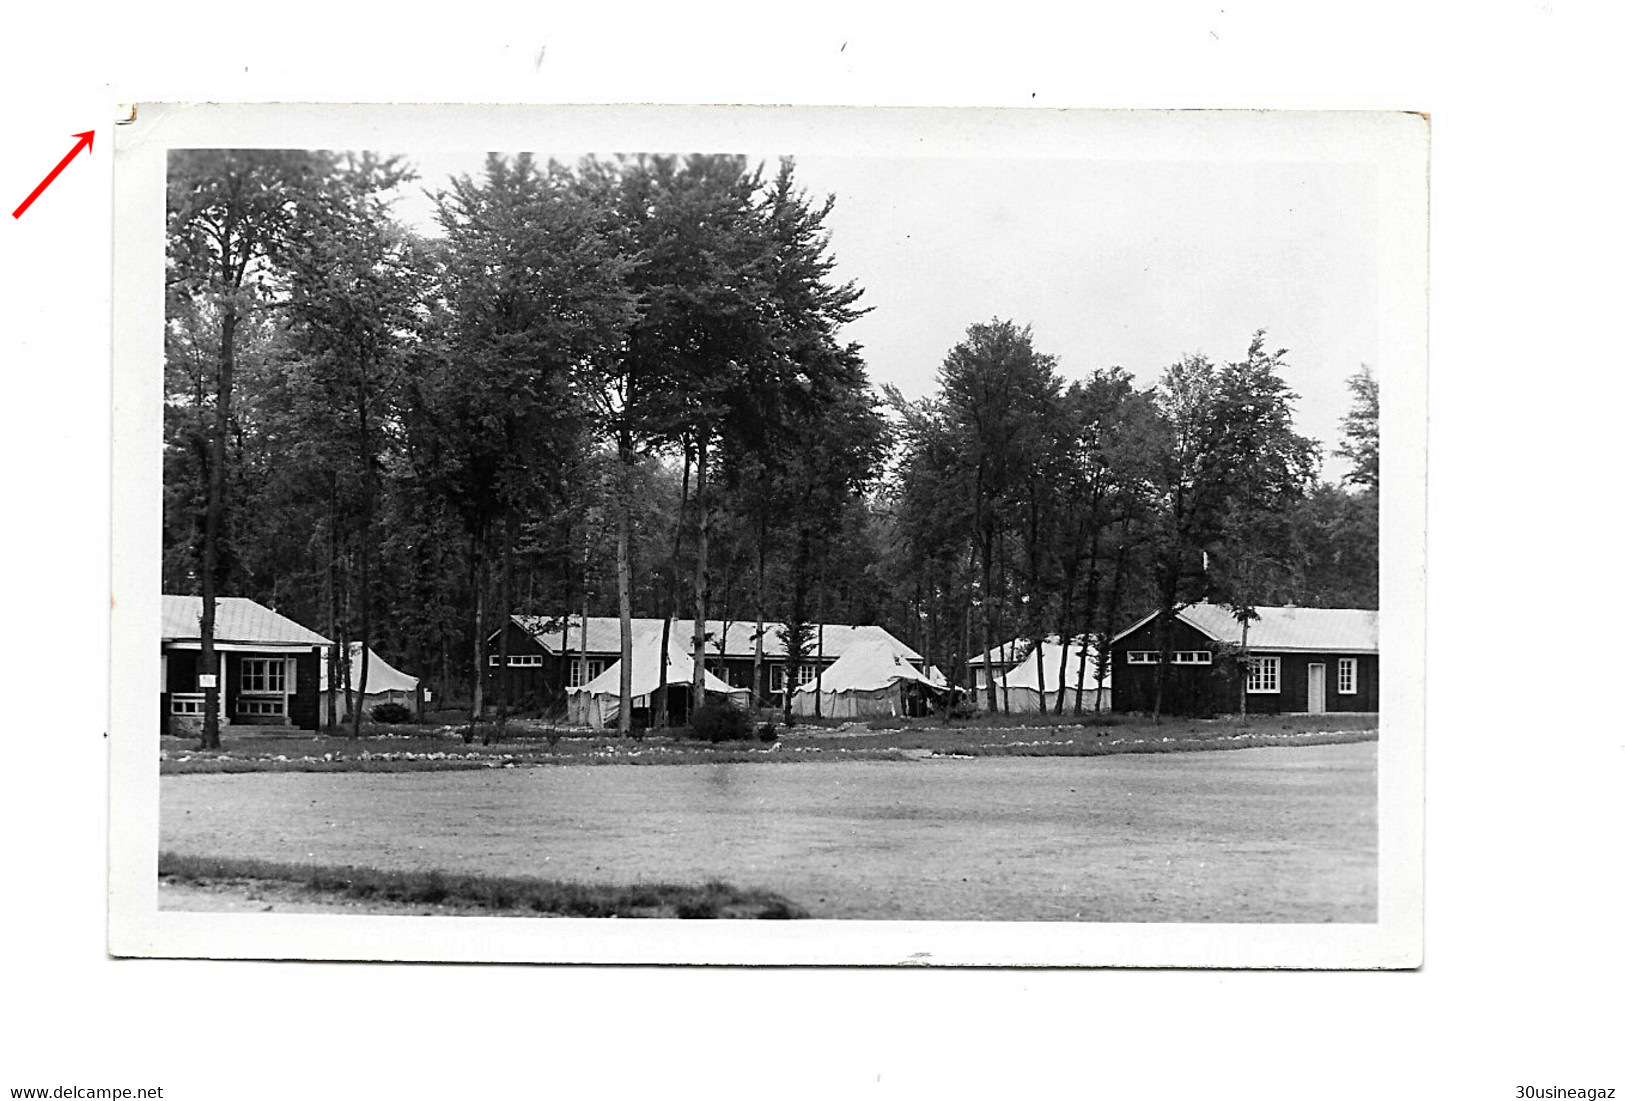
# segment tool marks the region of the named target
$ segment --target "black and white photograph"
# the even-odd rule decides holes
[[[161,487],[155,629],[156,909],[160,914],[1001,923],[1376,929],[1381,915],[1378,778],[1385,739],[1419,745],[1421,730],[1382,676],[1384,644],[1408,629],[1379,619],[1384,570],[1414,584],[1420,554],[1382,556],[1380,479],[1386,380],[1423,375],[1379,303],[1422,285],[1383,268],[1384,182],[1423,183],[1427,120],[1408,114],[1047,118],[1014,156],[946,112],[917,126],[953,154],[617,150],[169,148],[163,171]],[[1164,152],[1130,160],[1076,156],[1065,142],[1150,132]],[[814,121],[903,135],[909,124],[852,115]],[[1194,146],[1233,138],[1232,154],[1197,156]],[[758,137],[797,135],[765,116]]]
[[[20,9],[5,45],[3,284],[7,755],[0,777],[8,894],[0,1095],[62,1098],[705,1097],[1600,1098],[1616,1095],[1621,740],[1607,700],[1619,372],[1612,370],[1622,224],[1609,105],[1625,12],[1561,0],[1308,7],[1250,0],[1218,6],[469,5],[442,13],[319,6]]]

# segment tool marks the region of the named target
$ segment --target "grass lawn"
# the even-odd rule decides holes
[[[1267,716],[1208,720],[1168,719],[1158,725],[1138,716],[984,716],[946,726],[938,720],[878,720],[871,723],[804,722],[781,730],[777,743],[741,742],[716,745],[695,740],[682,730],[633,739],[521,720],[510,724],[511,734],[498,744],[465,743],[457,728],[425,726],[368,727],[362,739],[307,733],[227,733],[220,751],[199,751],[193,738],[160,739],[160,772],[166,774],[261,772],[398,772],[478,770],[553,765],[616,764],[777,763],[822,760],[905,760],[923,757],[1082,756],[1335,744],[1376,739],[1376,714]]]
[[[406,871],[347,866],[342,867],[183,855],[160,852],[158,869],[161,886],[185,888],[192,897],[209,890],[240,894],[273,894],[278,900],[321,904],[335,898],[390,908],[429,907],[435,911],[579,917],[750,918],[795,918],[807,916],[799,907],[770,891],[743,891],[716,878],[697,886],[650,882],[627,885],[431,871]]]

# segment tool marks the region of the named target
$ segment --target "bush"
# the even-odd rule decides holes
[[[371,717],[374,722],[382,724],[398,724],[410,722],[412,718],[412,714],[409,708],[402,704],[391,702],[375,705],[370,712]]]
[[[778,738],[776,727],[773,722],[767,722],[757,726],[757,736],[760,741],[764,743],[774,743]]]
[[[752,734],[747,714],[728,700],[720,699],[705,702],[692,716],[691,725],[696,737],[712,743],[730,741],[747,740]]]

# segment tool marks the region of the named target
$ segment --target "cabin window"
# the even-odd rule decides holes
[[[1204,650],[1200,651],[1174,651],[1173,656],[1173,664],[1180,665],[1210,665],[1212,661],[1211,651]]]
[[[776,664],[770,667],[770,690],[776,694],[784,690],[785,671],[785,666]]]
[[[274,716],[280,716],[285,713],[284,698],[240,698],[237,704],[237,713],[241,716],[255,716],[259,717]]]
[[[1338,662],[1338,694],[1355,694],[1357,690],[1357,659],[1351,658],[1340,658]]]
[[[268,659],[244,658],[241,664],[240,688],[243,693],[260,694],[283,694],[286,690],[286,662],[282,659]]]
[[[543,654],[515,654],[509,656],[509,667],[534,667],[543,665]]]
[[[1250,659],[1247,689],[1248,693],[1279,693],[1280,657],[1260,657]]]
[[[602,674],[607,667],[606,659],[588,659],[584,662],[580,659],[576,659],[570,663],[569,687],[580,687]]]
[[[1127,664],[1160,664],[1160,651],[1128,651],[1127,656]]]
[[[490,667],[498,667],[500,664],[500,655],[494,653],[489,656],[488,663]]]
[[[813,683],[816,679],[818,674],[818,666],[814,663],[808,662],[801,665],[797,668],[796,681],[798,687]]]

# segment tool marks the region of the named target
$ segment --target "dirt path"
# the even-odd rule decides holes
[[[567,768],[409,774],[278,774],[167,776],[162,779],[161,834],[164,849],[205,855],[621,882],[721,879],[780,892],[820,917],[962,920],[1267,921],[1373,921],[1376,916],[1376,744],[1365,743],[1308,748],[1093,758],[1008,758],[819,764],[776,769],[727,764],[659,768]]]

